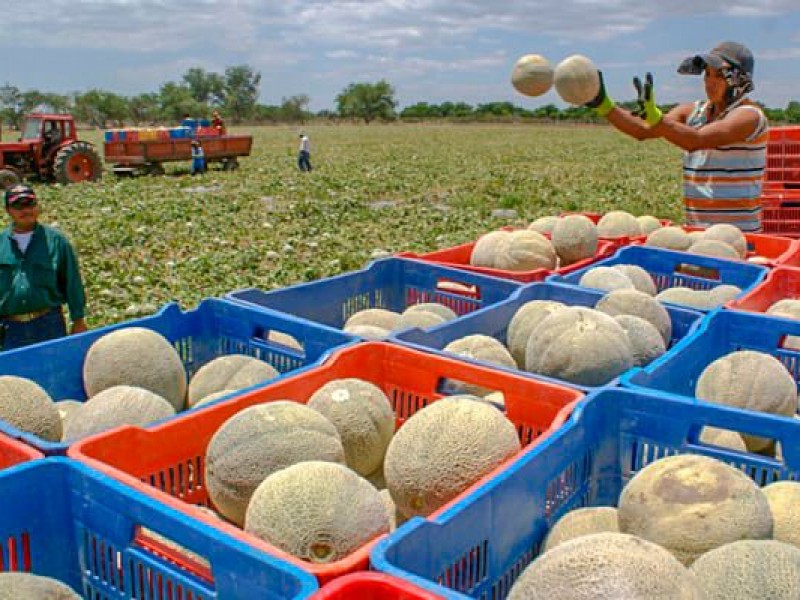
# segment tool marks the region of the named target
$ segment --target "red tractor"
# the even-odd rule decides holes
[[[102,162],[100,156],[91,143],[78,140],[73,116],[65,114],[50,114],[39,113],[30,115],[26,118],[18,142],[0,143],[0,187],[5,188],[18,183],[25,177],[35,176],[45,181],[55,181],[63,184],[99,180],[102,174]]]

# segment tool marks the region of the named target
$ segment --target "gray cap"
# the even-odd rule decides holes
[[[688,57],[682,62],[678,69],[678,73],[685,74],[701,74],[707,65],[715,69],[725,67],[726,63],[739,69],[752,79],[754,68],[754,59],[750,50],[740,43],[728,41],[720,44],[709,52]]]

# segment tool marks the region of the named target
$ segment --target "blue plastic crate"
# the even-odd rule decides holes
[[[425,351],[448,356],[453,356],[442,351],[448,344],[455,340],[468,335],[479,334],[488,335],[497,339],[505,345],[508,325],[514,315],[525,303],[535,300],[548,300],[557,301],[573,306],[593,307],[607,293],[597,290],[555,283],[535,283],[525,286],[508,300],[467,315],[457,320],[442,324],[428,330],[409,329],[390,336],[393,341]],[[672,346],[696,328],[703,316],[699,311],[664,304],[672,323]],[[554,379],[531,373],[532,377],[552,381],[586,391],[596,388],[573,384],[562,380]],[[526,372],[494,365],[490,365],[495,368],[521,374]],[[466,361],[487,365],[488,363],[463,357]],[[616,378],[606,385],[617,383]]]
[[[370,558],[374,569],[399,577],[446,598],[481,598],[502,600],[525,567],[537,557],[547,533],[559,518],[572,509],[589,506],[615,506],[625,483],[639,470],[658,459],[676,454],[693,453],[714,457],[740,469],[762,486],[777,480],[800,479],[800,424],[792,419],[732,410],[724,407],[673,400],[659,395],[608,387],[595,393],[582,402],[564,427],[450,509],[428,519],[414,518],[376,545]],[[705,425],[781,440],[786,463],[753,454],[740,453],[698,442],[700,431]]]
[[[46,390],[54,400],[71,399],[81,401],[86,399],[83,382],[83,363],[90,346],[98,339],[109,332],[126,327],[144,327],[160,333],[174,345],[183,362],[189,376],[210,360],[226,354],[246,354],[269,362],[282,374],[320,361],[334,348],[354,342],[352,338],[340,333],[275,312],[255,310],[223,299],[210,298],[202,301],[195,309],[183,312],[175,303],[167,305],[154,315],[88,331],[82,334],[60,338],[0,353],[0,375],[13,375],[33,380]],[[37,448],[47,454],[64,454],[69,444],[49,442],[0,421],[0,430]],[[303,352],[266,341],[264,336],[271,331],[280,331],[293,336],[304,347]]]
[[[613,256],[566,275],[553,274],[546,281],[565,283],[577,286],[582,276],[588,271],[594,268],[619,264],[632,264],[640,266],[651,275],[659,292],[671,287],[686,287],[698,290],[707,290],[722,284],[734,285],[742,289],[742,295],[754,288],[768,274],[769,268],[739,261],[733,261],[645,246],[630,246],[619,249]],[[673,304],[680,307],[685,305]]]
[[[648,366],[632,370],[621,379],[624,387],[655,390],[671,396],[694,398],[697,381],[705,368],[715,360],[735,351],[752,350],[767,353],[781,361],[793,377],[796,383],[800,383],[800,352],[782,347],[786,336],[800,336],[800,321],[778,318],[758,313],[749,313],[717,309],[708,316],[692,335],[683,340],[676,354],[659,358]]]
[[[201,600],[243,598],[298,600],[309,597],[318,587],[314,577],[295,566],[252,548],[210,527],[205,526],[76,462],[60,457],[14,467],[0,474],[0,538],[4,552],[0,558],[0,570],[29,572],[58,579],[88,598],[188,599]],[[148,529],[178,546],[172,548],[146,535]]]
[[[520,288],[520,283],[404,258],[387,258],[371,262],[365,269],[271,291],[264,291],[253,288],[238,290],[227,294],[226,298],[247,305],[272,309],[340,330],[351,315],[363,309],[380,308],[401,312],[414,303],[438,302],[447,306],[460,315],[503,301]],[[448,284],[457,284],[460,289],[454,289]]]

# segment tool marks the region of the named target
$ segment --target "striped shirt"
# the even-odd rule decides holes
[[[683,191],[687,225],[705,228],[718,223],[729,223],[747,232],[757,232],[761,230],[761,191],[766,160],[766,150],[768,131],[767,120],[760,108],[752,104],[742,104],[730,110],[753,110],[758,112],[759,120],[755,131],[744,141],[711,149],[703,149],[685,153],[683,164]],[[706,112],[707,102],[698,101],[686,124],[698,128],[707,123]]]

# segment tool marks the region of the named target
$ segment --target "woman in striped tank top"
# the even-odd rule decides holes
[[[664,115],[654,102],[652,75],[648,74],[643,85],[636,77],[634,83],[639,94],[639,110],[629,112],[617,107],[607,94],[602,79],[598,96],[589,105],[621,131],[639,140],[663,138],[684,150],[683,171],[683,194],[687,225],[706,227],[718,223],[728,223],[748,232],[758,232],[761,228],[761,191],[766,159],[767,120],[760,108],[746,96],[753,90],[754,59],[751,52],[744,45],[734,42],[724,42],[706,54],[699,54],[685,59],[677,70],[682,74],[703,74],[707,100],[680,104]]]

